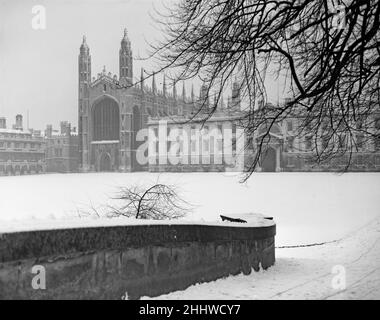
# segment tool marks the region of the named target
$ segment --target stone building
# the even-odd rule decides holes
[[[6,129],[6,118],[0,118],[0,175],[21,175],[26,174],[41,173],[45,171],[45,140],[38,132],[34,132],[31,130],[24,130],[21,115],[16,115],[16,122],[12,129]]]
[[[243,171],[246,158],[246,146],[247,142],[243,127],[240,124],[240,120],[243,115],[242,111],[223,109],[217,111],[205,122],[202,114],[189,121],[182,117],[174,117],[158,119],[153,118],[148,122],[149,132],[148,146],[149,162],[149,171],[154,172],[169,172],[167,171],[188,172],[227,171]]]
[[[74,129],[73,131],[69,122],[63,120],[60,124],[60,131],[53,130],[52,125],[48,125],[45,131],[46,149],[46,171],[49,172],[65,173],[78,172],[79,164],[79,153],[78,136]]]
[[[358,149],[353,150],[351,155],[347,153],[319,165],[315,162],[314,137],[311,133],[299,136],[295,134],[305,118],[300,115],[289,117],[285,120],[276,122],[267,135],[267,128],[259,127],[251,137],[244,128],[245,112],[237,110],[233,111],[221,109],[205,122],[195,119],[188,123],[184,117],[152,119],[148,122],[149,130],[149,171],[229,171],[246,171],[253,162],[255,151],[259,149],[259,144],[265,135],[262,153],[256,167],[256,171],[263,172],[338,171],[345,170],[348,163],[350,163],[348,170],[353,171],[380,171],[380,111],[371,115],[367,121],[367,131],[372,133],[372,135],[357,134],[354,139]],[[325,143],[323,133],[320,133],[316,140],[319,146]],[[274,107],[268,104],[269,108]],[[351,161],[347,158],[351,156]]]
[[[157,89],[155,75],[151,76],[151,88],[145,84],[147,80],[145,71],[141,70],[140,80],[135,80],[133,73],[133,63],[131,43],[125,30],[120,44],[119,57],[119,75],[114,75],[104,70],[92,78],[90,49],[84,36],[80,49],[78,61],[79,72],[78,121],[79,168],[81,172],[95,171],[114,171],[127,172],[143,170],[158,171],[199,171],[244,170],[249,166],[257,146],[257,142],[266,131],[260,128],[253,136],[247,136],[238,123],[240,118],[245,116],[242,110],[239,85],[234,81],[232,88],[232,94],[225,109],[222,102],[218,111],[205,123],[201,122],[201,117],[193,119],[202,104],[206,110],[212,105],[205,98],[209,88],[201,86],[199,100],[195,97],[193,89],[189,98],[183,85],[182,94],[177,94],[176,83],[170,84],[171,91],[164,76],[162,90]],[[346,158],[337,159],[326,165],[316,166],[311,161],[310,137],[299,138],[294,134],[300,120],[296,117],[274,124],[269,134],[269,143],[258,164],[257,170],[273,172],[286,171],[319,171],[338,170],[344,166]],[[379,143],[374,140],[366,142],[353,156],[352,170],[380,170]],[[178,154],[175,166],[169,161],[176,157],[169,153],[172,145],[182,145]],[[179,141],[167,141],[171,131],[181,133]],[[218,138],[218,132],[222,132],[223,139]],[[244,151],[239,151],[242,145],[246,145]],[[160,131],[160,124],[167,127]],[[370,130],[380,131],[376,126]],[[216,132],[216,139],[210,132]]]
[[[380,171],[380,110],[368,116],[366,127],[368,134],[360,133],[354,133],[353,140],[355,144],[351,151],[341,155],[337,152],[338,156],[319,164],[315,162],[315,142],[320,150],[328,146],[336,145],[336,150],[350,150],[345,140],[334,142],[328,141],[328,136],[323,133],[324,128],[328,127],[329,123],[322,123],[319,129],[317,140],[313,134],[304,133],[301,137],[296,134],[298,128],[302,125],[304,118],[301,114],[276,123],[272,128],[269,134],[270,136],[268,147],[260,162],[258,170],[271,172],[276,171],[298,172],[303,171],[341,171],[345,170],[348,163],[351,165],[347,168],[350,171]],[[256,142],[264,132],[259,129],[256,136],[253,138]]]
[[[199,109],[199,103],[207,91],[207,87],[201,86],[199,100],[196,99],[193,88],[190,97],[187,96],[184,84],[181,93],[177,95],[177,88],[176,83],[167,83],[165,75],[161,90],[157,88],[155,76],[150,77],[152,82],[150,87],[146,85],[146,77],[145,71],[141,70],[140,80],[134,81],[132,52],[131,43],[125,30],[121,41],[119,53],[119,75],[113,75],[104,69],[96,77],[92,77],[90,49],[84,36],[80,49],[79,60],[79,88],[78,111],[79,156],[80,170],[85,172],[90,171],[116,171],[127,172],[143,170],[148,170],[148,161],[141,163],[137,158],[136,152],[142,144],[147,143],[148,138],[143,129],[148,129],[148,118],[158,119],[168,117],[186,118]],[[228,105],[240,105],[240,99],[236,85]],[[146,151],[146,160],[148,157],[148,151]]]
[[[148,170],[147,165],[142,165],[136,161],[136,150],[144,142],[136,134],[142,129],[147,128],[148,117],[161,117],[171,115],[186,115],[192,112],[195,100],[187,97],[184,86],[181,95],[177,95],[175,83],[170,85],[172,90],[168,90],[166,81],[164,78],[162,89],[158,91],[154,74],[151,78],[152,83],[150,88],[145,84],[146,76],[143,69],[138,84],[134,83],[132,50],[126,29],[120,45],[119,56],[119,76],[106,72],[105,68],[96,77],[92,77],[90,50],[85,37],[80,48],[79,61],[79,78],[78,123],[80,171],[116,171],[127,172],[139,170]]]

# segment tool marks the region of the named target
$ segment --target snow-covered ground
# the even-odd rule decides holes
[[[380,299],[380,219],[376,219],[364,227],[357,230],[339,241],[319,246],[302,248],[282,249],[276,249],[276,265],[265,271],[253,272],[248,276],[240,275],[218,280],[214,282],[201,284],[190,287],[184,291],[180,291],[158,297],[155,299],[197,299],[202,300],[207,299],[211,300],[236,299],[246,300],[259,299]],[[142,299],[150,299],[146,297]]]
[[[380,299],[380,173],[351,173],[347,174],[307,173],[255,174],[244,184],[239,183],[241,177],[233,174],[213,173],[162,174],[142,173],[123,174],[117,173],[94,174],[80,174],[0,177],[0,232],[31,229],[107,225],[131,224],[130,220],[119,219],[111,221],[83,217],[83,212],[96,208],[101,212],[107,204],[115,204],[112,199],[121,187],[136,185],[149,186],[157,181],[177,186],[183,198],[194,205],[194,211],[182,223],[194,222],[208,224],[219,220],[219,214],[225,215],[253,212],[275,217],[277,225],[276,248],[276,265],[268,270],[246,276],[231,277],[207,284],[202,284],[159,298],[202,299],[239,299],[370,298]],[[279,247],[316,244],[326,243],[322,245],[287,249]],[[346,290],[342,290],[342,277],[345,273]]]
[[[120,187],[131,185],[149,185],[158,181],[175,185],[179,188],[180,193],[186,200],[194,205],[194,211],[185,219],[196,221],[217,221],[221,213],[226,215],[253,212],[260,213],[274,217],[278,227],[276,240],[278,245],[295,245],[329,241],[338,239],[380,215],[380,174],[375,173],[361,174],[297,173],[254,174],[245,185],[238,182],[241,177],[233,174],[213,173],[163,174],[141,173],[124,174],[116,173],[100,173],[98,174],[82,174],[0,177],[0,230],[54,227],[74,224],[72,220],[95,207],[100,211],[107,203],[114,204],[110,197],[114,197]]]

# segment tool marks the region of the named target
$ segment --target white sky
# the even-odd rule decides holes
[[[105,64],[107,71],[118,74],[118,53],[124,28],[127,28],[133,51],[135,57],[146,55],[149,47],[147,43],[162,36],[150,15],[154,13],[154,8],[160,8],[162,1],[153,0],[0,0],[0,116],[6,116],[8,128],[14,123],[15,114],[24,114],[24,126],[26,126],[26,116],[29,109],[29,127],[43,130],[49,122],[57,129],[60,120],[69,120],[75,127],[77,123],[77,92],[78,80],[77,69],[79,49],[83,35],[86,35],[92,58],[92,77],[101,71]],[[36,5],[43,5],[46,9],[46,30],[36,30],[32,29],[32,8]],[[134,60],[134,75],[139,76],[141,66],[148,70],[154,67],[146,62]],[[277,89],[272,95],[275,100],[278,95]],[[188,84],[187,92],[190,93],[190,84]],[[180,86],[177,90],[183,90]]]

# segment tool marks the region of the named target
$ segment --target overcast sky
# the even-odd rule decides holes
[[[13,124],[15,115],[19,113],[24,115],[26,125],[27,110],[29,110],[29,126],[38,129],[44,129],[49,122],[57,129],[60,120],[69,120],[75,127],[77,123],[78,56],[83,34],[86,35],[92,58],[92,76],[94,76],[106,66],[107,71],[118,74],[118,53],[124,28],[127,28],[133,51],[134,57],[146,55],[149,47],[147,42],[160,38],[161,34],[150,15],[154,13],[154,7],[159,9],[162,3],[158,0],[0,0],[0,116],[6,116],[8,128]],[[46,30],[33,30],[32,25],[33,14],[31,9],[36,5],[43,5],[46,9]],[[134,60],[134,75],[139,76],[141,65],[148,69],[154,67],[148,63]],[[272,97],[278,95],[272,92]]]

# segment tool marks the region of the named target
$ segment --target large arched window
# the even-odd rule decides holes
[[[92,115],[93,121],[93,141],[113,141],[119,140],[119,107],[116,101],[110,98],[106,97],[95,103],[93,107]]]

